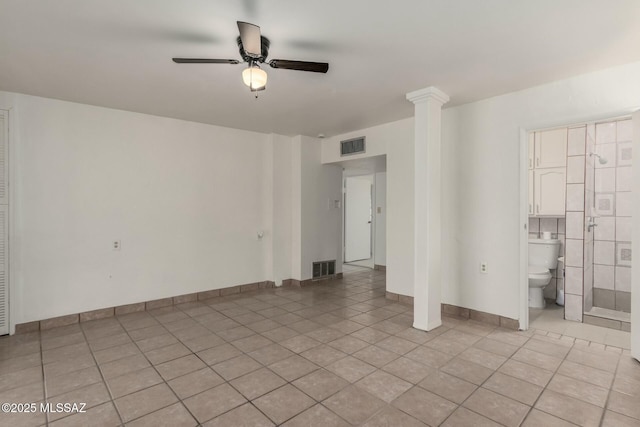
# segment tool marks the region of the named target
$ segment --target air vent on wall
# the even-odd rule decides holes
[[[312,262],[312,280],[316,280],[320,279],[331,278],[335,276],[335,266],[336,260],[329,260],[331,261]]]
[[[365,137],[357,137],[359,138],[348,139],[350,140],[341,141],[341,156],[349,155],[359,153],[365,153]]]

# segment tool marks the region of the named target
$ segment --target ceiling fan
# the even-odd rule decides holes
[[[273,59],[266,62],[270,45],[270,41],[265,37],[261,35],[259,26],[245,22],[237,21],[237,23],[240,35],[237,40],[240,54],[242,61],[234,59],[214,59],[192,58],[173,58],[174,63],[185,64],[238,64],[241,62],[247,62],[249,67],[242,71],[243,82],[249,87],[252,92],[260,91],[266,89],[267,78],[267,74],[264,70],[260,68],[260,64],[267,63],[273,68],[288,69],[293,70],[326,73],[329,67],[329,63],[291,60]]]

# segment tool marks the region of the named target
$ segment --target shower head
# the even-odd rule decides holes
[[[590,155],[588,156],[593,156],[598,157],[599,163],[602,165],[606,164],[608,161],[606,158],[601,156],[601,155],[592,152],[588,154]]]

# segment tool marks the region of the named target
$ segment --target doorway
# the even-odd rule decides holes
[[[373,175],[365,175],[361,176],[346,177],[344,181],[344,246],[345,250],[344,255],[344,262],[358,265],[370,268],[374,267],[372,244],[372,225],[373,179]]]

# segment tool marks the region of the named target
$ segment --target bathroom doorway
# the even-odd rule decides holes
[[[527,189],[522,206],[526,211],[528,220],[525,227],[526,242],[521,249],[521,265],[527,264],[527,291],[532,280],[529,271],[529,239],[547,239],[561,241],[557,265],[549,270],[549,281],[543,291],[546,303],[545,308],[528,308],[529,301],[523,301],[521,311],[521,327],[543,328],[560,333],[569,330],[578,331],[577,323],[585,323],[584,330],[588,330],[589,324],[621,332],[630,331],[631,292],[632,152],[632,122],[630,116],[622,116],[618,118],[540,130],[522,131],[521,137],[523,160],[528,166],[528,173],[520,187]]]

